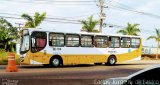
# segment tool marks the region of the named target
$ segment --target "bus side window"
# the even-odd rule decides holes
[[[69,47],[79,47],[79,40],[80,36],[77,34],[66,34],[66,46]]]
[[[119,48],[120,47],[120,37],[117,37],[117,36],[112,36],[110,37],[109,42],[110,45],[109,46],[110,48]],[[111,43],[111,44],[110,43]]]
[[[64,47],[64,34],[62,33],[49,33],[49,46],[60,47]]]
[[[95,36],[95,47],[101,48],[105,48],[108,47],[108,43],[107,40],[108,42],[108,37],[106,36],[101,36],[97,35],[99,36]]]
[[[81,46],[84,47],[93,47],[94,43],[94,38],[93,40],[94,36],[90,35],[81,35]]]
[[[129,37],[122,37],[121,40],[121,47],[124,48],[130,48],[130,43],[131,45],[130,41],[131,42]]]

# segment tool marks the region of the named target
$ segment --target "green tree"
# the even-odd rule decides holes
[[[35,28],[41,24],[42,22],[42,20],[43,22],[46,17],[46,13],[45,12],[41,14],[38,12],[37,11],[34,15],[34,17],[30,16],[31,15],[25,14],[25,13],[20,16],[26,20],[24,27],[27,28]]]
[[[155,29],[156,33],[156,34],[148,37],[147,40],[152,39],[154,39],[157,43],[157,48],[156,59],[158,59],[158,51],[160,39],[160,29]]]
[[[117,33],[120,33],[124,35],[133,35],[137,36],[140,31],[139,27],[138,29],[139,24],[133,24],[127,23],[127,27],[124,28],[118,31]]]
[[[92,14],[89,18],[88,16],[88,21],[84,20],[81,20],[81,22],[83,26],[82,25],[82,30],[85,30],[87,32],[99,32],[96,28],[95,30],[96,25],[100,22],[97,20],[93,20],[93,16]]]
[[[16,28],[14,27],[12,27],[14,26],[5,19],[1,18],[0,19],[0,42],[1,46],[4,46],[3,49],[8,50],[14,51],[13,46],[15,43],[12,41],[18,38],[17,32],[18,33]]]

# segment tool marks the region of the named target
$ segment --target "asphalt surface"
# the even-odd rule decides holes
[[[160,60],[145,60],[141,61],[128,62],[117,64],[114,66],[96,65],[91,64],[83,65],[65,66],[57,68],[50,68],[39,65],[22,66],[18,66],[18,68],[19,72],[5,72],[6,65],[1,65],[0,68],[0,79],[1,77],[0,84],[3,85],[96,85],[96,81],[104,79],[119,77],[124,77],[132,74],[142,69],[155,65],[159,64]]]

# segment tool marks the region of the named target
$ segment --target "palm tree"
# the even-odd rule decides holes
[[[88,16],[88,21],[84,20],[79,21],[83,24],[82,29],[83,30],[85,30],[87,32],[99,32],[96,28],[95,30],[96,25],[100,22],[97,20],[93,20],[93,16],[92,14],[89,18]]]
[[[20,16],[26,20],[24,27],[27,28],[35,28],[41,24],[42,22],[42,20],[43,22],[46,17],[46,13],[45,12],[41,14],[37,12],[36,12],[33,18],[32,16],[31,16],[27,14],[23,14]]]
[[[158,41],[157,45],[157,48],[156,59],[158,59],[158,51],[160,39],[160,29],[155,29],[156,33],[156,36],[152,36],[154,35],[148,37],[147,40],[152,39],[154,39],[157,43]]]
[[[140,32],[140,29],[138,28],[139,24],[133,24],[133,25],[129,23],[127,23],[127,27],[124,28],[118,31],[117,33],[120,33],[124,35],[133,35],[137,36],[139,34],[136,34]]]

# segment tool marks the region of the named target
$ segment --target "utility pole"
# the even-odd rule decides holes
[[[18,25],[18,31],[20,31],[22,27],[22,25],[25,25],[22,23],[14,23]]]
[[[105,0],[98,0],[98,6],[100,9],[100,25],[99,32],[102,33],[103,23],[103,21],[106,17],[105,13],[103,13],[103,9],[105,8]]]
[[[25,25],[22,23],[14,23],[18,25],[17,29],[19,38],[21,38],[20,32],[21,32],[22,25]],[[18,39],[17,42],[20,43],[20,39]]]
[[[16,48],[16,53],[19,54],[21,53],[19,53],[20,51],[20,47],[21,41],[20,43],[21,38],[21,34],[20,34],[22,26],[23,25],[25,24],[22,23],[14,23],[19,26],[17,28],[19,38],[17,39]]]

